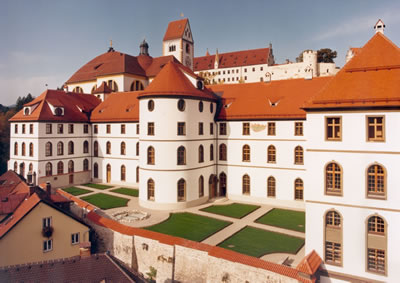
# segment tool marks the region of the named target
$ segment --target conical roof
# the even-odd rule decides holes
[[[205,88],[201,90],[195,87],[192,83],[185,75],[178,64],[170,61],[165,65],[159,73],[150,84],[139,96],[139,98],[150,96],[180,96],[210,100],[216,100],[216,96]]]

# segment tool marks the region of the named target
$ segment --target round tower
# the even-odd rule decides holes
[[[310,69],[307,67],[310,67],[312,71],[312,77],[317,77],[318,75],[317,55],[317,51],[309,50],[307,50],[303,52],[303,57],[304,69]]]
[[[216,109],[216,97],[204,88],[202,81],[198,81],[193,77],[183,73],[179,64],[168,62],[144,92],[139,95],[140,145],[140,154],[139,165],[140,169],[139,194],[139,202],[141,206],[156,209],[178,209],[198,205],[208,200],[208,179],[215,174],[216,147],[215,142],[215,128],[214,117]]]

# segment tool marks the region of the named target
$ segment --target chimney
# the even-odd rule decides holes
[[[51,194],[51,183],[50,182],[46,182],[46,190],[47,196],[50,196]]]

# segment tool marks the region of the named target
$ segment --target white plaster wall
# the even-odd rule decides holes
[[[163,41],[163,56],[167,56],[171,55],[175,56],[175,57],[179,62],[184,63],[182,62],[181,61],[181,55],[183,51],[182,48],[182,39],[173,39],[175,40],[171,40]],[[176,46],[176,50],[171,52],[169,51],[169,47],[171,46],[174,45]]]
[[[78,86],[82,88],[83,89],[83,93],[90,94],[92,94],[91,93],[93,86],[97,84],[98,87],[100,85],[96,83],[96,81],[92,80],[94,81],[88,81],[73,83],[66,84],[68,87],[68,91],[73,91],[74,88]]]

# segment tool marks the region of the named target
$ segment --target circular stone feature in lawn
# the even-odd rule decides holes
[[[141,220],[147,219],[150,215],[151,214],[137,210],[133,210],[129,211],[124,211],[113,214],[112,213],[112,217],[116,220],[120,222],[125,222],[129,223]]]

